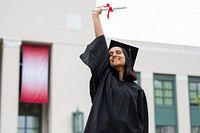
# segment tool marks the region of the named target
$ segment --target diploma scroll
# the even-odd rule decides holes
[[[119,6],[121,7],[112,7],[113,10],[126,9],[128,7],[124,6]],[[109,9],[109,7],[104,7],[103,6],[102,11],[108,11]]]

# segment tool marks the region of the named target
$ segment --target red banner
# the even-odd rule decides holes
[[[21,102],[40,103],[47,103],[48,101],[48,86],[49,58],[49,46],[43,46],[29,45],[25,44],[23,45],[22,46],[22,72],[21,91],[21,95],[20,100]]]

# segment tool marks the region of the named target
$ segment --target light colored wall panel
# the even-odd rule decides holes
[[[85,123],[87,118],[91,104],[89,93],[89,82],[90,72],[86,65],[85,66],[81,60],[80,61],[79,55],[84,51],[84,47],[80,45],[76,46],[68,44],[62,45],[64,44],[55,44],[52,48],[51,76],[50,107],[50,114],[49,119],[50,129],[50,133],[61,132],[66,132],[70,133],[72,130],[72,112],[76,111],[77,107],[79,107],[79,110],[84,112],[84,113]]]
[[[1,126],[0,131],[2,133],[17,133],[18,131],[18,109],[19,89],[19,69],[20,49],[21,41],[8,39],[5,39],[3,43],[3,52],[2,67],[2,71],[1,98],[1,109],[0,114],[1,112],[0,123]]]
[[[1,28],[0,35],[3,37],[13,37],[20,38],[23,40],[32,40],[52,42],[65,42],[76,43],[80,44],[85,43],[93,37],[92,30],[91,11],[94,5],[95,1],[88,1],[90,0],[83,1],[59,0],[61,1],[47,0],[42,1],[38,0],[31,1],[33,0],[2,0],[0,7],[1,11],[0,12],[0,30]],[[73,26],[67,26],[73,23],[72,21],[80,26],[77,31],[77,25]],[[71,21],[69,21],[69,13],[71,16]],[[86,4],[87,2],[87,6],[81,6]],[[81,19],[77,19],[77,15],[79,18]]]
[[[177,112],[178,116],[178,124],[179,130],[177,130],[181,133],[185,132],[189,133],[191,132],[190,123],[190,114],[189,95],[188,82],[187,78],[188,79],[187,75],[177,75],[176,78],[177,82],[176,83],[177,87],[176,91],[177,97],[177,108],[178,114]]]
[[[154,133],[155,131],[155,120],[154,105],[154,95],[153,80],[153,73],[147,72],[143,72],[145,71],[141,72],[141,85],[145,92],[147,99],[149,120],[149,133]]]

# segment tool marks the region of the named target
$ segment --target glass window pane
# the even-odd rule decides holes
[[[164,133],[175,133],[175,128],[171,126],[164,126]]]
[[[165,101],[165,105],[173,105],[173,100],[169,98],[166,98]]]
[[[198,95],[194,100],[196,105],[199,105],[200,103],[200,97]]]
[[[18,129],[18,133],[25,133],[25,129]]]
[[[165,90],[164,92],[164,96],[167,97],[173,97],[173,92],[170,90]]]
[[[198,83],[198,95],[200,95],[200,83]]]
[[[163,95],[162,90],[155,90],[155,97],[162,97]]]
[[[193,98],[192,98],[189,100],[191,101],[189,102],[194,104],[196,100]]]
[[[27,119],[27,128],[38,128],[38,124],[39,126],[38,121],[38,117],[32,116],[28,116]]]
[[[155,98],[155,103],[158,105],[163,105],[163,99],[161,98]]]
[[[162,125],[160,132],[161,133],[165,133],[164,127]]]
[[[140,85],[141,83],[141,77],[140,79],[141,75],[140,77],[140,72],[136,72],[137,80],[135,82]]]
[[[160,126],[156,126],[156,133],[161,133],[161,127]]]
[[[173,126],[156,126],[156,133],[175,133],[175,127]]]
[[[27,132],[25,133],[38,133],[38,130],[36,129],[27,129]]]
[[[172,89],[172,82],[169,81],[165,81],[164,84],[164,88],[167,89]]]
[[[188,77],[190,78],[189,83],[189,94],[190,106],[197,106],[197,104],[199,100],[198,98],[200,94],[200,78],[198,77],[191,77],[193,78]]]
[[[200,126],[193,126],[192,129],[192,133],[200,133]]]
[[[189,95],[190,93],[190,98],[195,98],[197,96],[196,92],[190,92]]]
[[[18,127],[21,128],[25,128],[25,116],[19,116],[18,119]]]
[[[39,115],[40,110],[41,106],[40,104],[36,104],[26,103],[20,103],[19,106],[19,114],[22,115],[26,114],[27,115],[35,115],[33,116],[38,115]]]
[[[162,82],[158,80],[155,80],[154,82],[155,88],[160,89],[162,88]]]
[[[190,83],[189,86],[190,91],[196,91],[197,87],[197,84],[195,83]]]

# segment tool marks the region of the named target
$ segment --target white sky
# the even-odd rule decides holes
[[[174,44],[187,45],[200,46],[200,0],[96,0],[97,4],[95,5],[100,6],[110,3],[111,6],[126,6],[127,9],[120,10],[116,10],[110,14],[110,18],[109,21],[106,17],[107,13],[105,10],[101,16],[101,21],[103,26],[104,32],[107,37],[114,38],[133,40],[140,41],[157,42]]]

